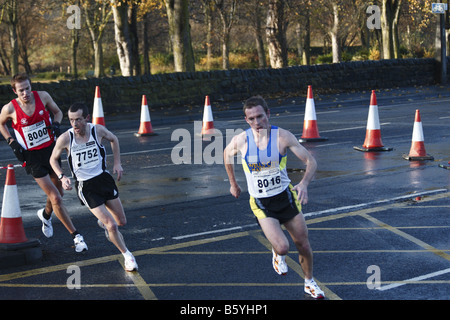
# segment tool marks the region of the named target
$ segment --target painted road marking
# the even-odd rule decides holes
[[[434,277],[448,273],[450,273],[450,268],[448,268],[443,270],[435,272],[405,280],[399,283],[395,283],[377,288],[376,289],[380,291],[384,291],[411,283],[415,282],[416,283],[421,283],[421,281],[430,278]],[[450,280],[445,282],[450,283]]]
[[[450,226],[419,226],[393,227],[369,215],[394,208],[443,207],[449,207],[445,205],[430,206],[426,204],[432,201],[450,197],[450,192],[443,193],[431,194],[423,198],[417,206],[411,206],[405,202],[382,203],[370,208],[365,208],[354,211],[313,218],[306,221],[310,230],[336,230],[385,229],[419,245],[424,249],[416,250],[346,250],[314,251],[315,254],[376,253],[424,253],[431,252],[446,260],[450,260],[449,249],[436,249],[425,242],[402,231],[417,228],[446,228]],[[241,251],[229,252],[210,252],[188,251],[182,249],[191,249],[196,246],[245,237],[252,237],[258,240],[265,248],[269,250],[270,245],[260,229],[250,231],[242,231],[204,239],[200,239],[177,243],[165,246],[146,249],[133,252],[135,257],[147,255],[204,255],[208,254],[225,255],[237,254],[241,255],[262,254],[268,255],[268,251],[245,252]],[[128,275],[133,283],[115,284],[81,284],[81,288],[110,288],[133,287],[137,289],[144,299],[158,299],[151,288],[164,287],[200,287],[204,286],[215,287],[263,287],[290,286],[295,287],[302,286],[303,283],[192,283],[158,283],[146,282],[137,271]],[[72,265],[76,265],[80,267],[107,263],[116,261],[122,263],[121,254],[107,256],[24,271],[0,275],[0,287],[6,288],[10,287],[47,288],[66,288],[67,284],[43,284],[9,283],[4,282],[65,270]],[[360,216],[374,223],[376,227],[358,228],[322,228],[309,226],[322,222],[340,219],[354,216]],[[428,284],[432,285],[449,284],[449,280],[427,280],[432,277],[450,272],[448,269],[400,281],[380,281],[384,291],[406,284]],[[326,292],[327,297],[331,299],[341,299],[328,287],[333,286],[353,285],[365,286],[367,282],[321,282],[316,279]],[[303,274],[299,263],[287,256],[287,263],[292,270],[301,276]]]

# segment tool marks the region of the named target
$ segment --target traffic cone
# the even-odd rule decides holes
[[[23,243],[28,241],[23,226],[21,213],[17,188],[14,169],[13,165],[8,165],[3,198],[1,214],[0,235],[0,243]]]
[[[134,134],[134,135],[138,137],[143,136],[148,136],[157,135],[157,134],[153,132],[150,115],[148,106],[147,101],[146,95],[143,95],[142,98],[141,109],[140,122],[140,126],[138,132]]]
[[[303,132],[299,142],[310,142],[325,141],[329,138],[320,137],[317,124],[317,120],[315,110],[315,106],[312,89],[311,85],[308,85],[307,93],[307,97],[305,111],[304,119]]]
[[[104,126],[105,126],[104,115],[102,103],[99,86],[96,86],[94,101],[92,117],[92,123],[95,124],[100,124]]]
[[[205,101],[202,127],[201,134],[202,136],[207,135],[211,135],[215,133],[213,118],[210,101],[209,96],[205,96]]]
[[[379,121],[378,108],[375,90],[372,90],[370,102],[369,111],[366,129],[366,135],[364,143],[362,147],[353,146],[355,150],[366,152],[383,151],[391,151],[394,149],[385,147],[384,148],[381,138],[380,124]]]
[[[410,150],[409,155],[403,155],[403,158],[407,160],[413,161],[430,160],[434,160],[434,158],[426,153],[424,142],[424,138],[422,124],[420,115],[420,111],[417,109],[415,114],[415,118],[412,137],[412,142]]]

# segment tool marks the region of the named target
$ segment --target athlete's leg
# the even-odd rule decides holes
[[[56,186],[48,174],[46,176],[39,178],[34,178],[42,190],[46,193],[47,197],[46,208],[46,212],[50,213],[53,211],[66,228],[72,235],[76,230],[71,220],[67,210],[62,203],[62,194]],[[48,206],[52,211],[47,211]]]
[[[266,237],[271,244],[275,252],[279,255],[286,255],[289,250],[289,242],[282,229],[280,224],[278,220],[270,217],[265,217],[267,218],[257,219]]]
[[[118,196],[118,198],[106,201],[105,205],[108,210],[114,218],[118,226],[122,226],[126,225],[127,222],[125,214],[120,198]]]
[[[302,212],[290,220],[284,224],[284,225],[290,234],[294,242],[299,253],[299,261],[305,275],[305,279],[312,279],[313,275],[313,255],[311,247],[309,242],[308,235],[308,230]]]
[[[122,236],[118,229],[118,223],[116,220],[104,204],[90,210],[104,225],[108,232],[109,238],[114,245],[118,248],[121,253],[126,253],[127,249]],[[120,201],[118,199],[113,199]],[[109,202],[113,200],[107,201]]]

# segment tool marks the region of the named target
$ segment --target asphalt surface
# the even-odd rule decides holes
[[[53,218],[54,236],[48,240],[42,233],[36,211],[44,205],[44,194],[21,167],[15,170],[24,227],[28,238],[39,239],[43,258],[31,264],[0,269],[0,299],[51,300],[169,300],[178,302],[169,310],[174,314],[207,312],[206,301],[215,301],[214,315],[276,315],[272,301],[308,300],[303,291],[303,275],[293,243],[287,259],[289,270],[287,276],[279,276],[272,270],[270,246],[260,230],[249,208],[247,192],[237,200],[229,194],[229,185],[220,155],[233,130],[247,129],[241,110],[242,102],[223,104],[211,97],[214,125],[221,134],[211,141],[203,141],[194,130],[202,122],[203,100],[198,105],[169,111],[150,109],[153,128],[158,135],[149,137],[135,137],[139,124],[140,98],[137,98],[137,112],[123,115],[105,115],[106,126],[120,138],[124,177],[118,184],[128,223],[121,230],[128,247],[134,254],[139,265],[138,272],[128,273],[123,270],[123,259],[115,247],[106,240],[94,217],[78,202],[74,191],[66,192],[64,199],[76,227],[82,233],[89,248],[87,252],[75,253],[71,238],[57,218]],[[365,153],[352,149],[364,143],[371,90],[344,93],[314,94],[319,131],[328,141],[302,144],[315,156],[319,170],[309,188],[309,202],[303,209],[314,254],[314,275],[329,300],[448,300],[450,279],[449,247],[450,171],[438,166],[450,162],[450,91],[448,87],[430,86],[376,91],[383,144],[394,149],[388,152]],[[288,129],[298,138],[302,135],[305,96],[268,99],[271,112],[271,124]],[[420,109],[427,153],[433,156],[434,161],[405,161],[401,155],[410,152],[415,109]],[[289,153],[288,166],[291,180],[295,183],[301,179],[304,165]],[[0,164],[16,163],[6,143],[0,144]],[[240,163],[235,165],[238,182],[246,190],[245,179]],[[0,170],[0,182],[5,180],[5,170]],[[107,162],[111,169],[111,152]],[[67,162],[62,162],[68,174]],[[181,159],[188,163],[176,164]]]

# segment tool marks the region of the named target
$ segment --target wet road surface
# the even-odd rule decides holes
[[[221,133],[212,141],[203,141],[194,130],[202,119],[203,104],[172,115],[151,109],[152,124],[157,136],[139,138],[134,136],[139,126],[139,113],[105,117],[106,125],[120,140],[124,177],[118,185],[129,223],[121,229],[130,250],[135,254],[139,267],[138,273],[123,272],[122,259],[115,247],[105,239],[103,231],[97,227],[96,220],[78,201],[74,191],[66,192],[64,199],[76,227],[83,234],[89,250],[81,254],[74,253],[70,236],[57,219],[53,219],[55,235],[49,240],[42,235],[36,213],[44,204],[44,194],[22,168],[15,169],[24,226],[28,237],[41,240],[43,259],[30,265],[0,270],[0,299],[44,299],[223,300],[304,300],[302,273],[293,244],[287,260],[290,270],[287,276],[281,278],[272,269],[270,247],[259,228],[249,208],[247,192],[237,201],[229,193],[229,184],[221,159],[221,153],[233,131],[248,128],[242,116],[241,102],[222,106],[211,97],[215,128]],[[438,166],[450,161],[450,89],[443,87],[431,86],[376,91],[382,139],[385,146],[394,148],[388,152],[366,153],[353,150],[364,142],[371,91],[314,96],[319,131],[328,141],[302,144],[317,158],[318,170],[315,179],[309,186],[309,202],[303,209],[314,254],[314,276],[330,300],[408,300],[449,299],[450,269],[449,256],[450,171]],[[305,97],[270,100],[271,124],[288,129],[299,139],[302,133]],[[420,109],[427,153],[435,157],[433,161],[416,162],[404,160],[401,155],[410,151],[415,109]],[[291,180],[296,183],[302,178],[303,164],[289,153],[288,166]],[[6,143],[0,143],[0,164],[15,163]],[[71,288],[69,266],[77,266],[80,273],[80,289]],[[241,166],[236,164],[237,180],[246,191],[245,179]],[[4,182],[5,172],[0,170],[0,181]],[[174,312],[181,312],[184,304],[179,304]],[[109,169],[113,157],[109,151]],[[68,174],[67,162],[62,161]]]

